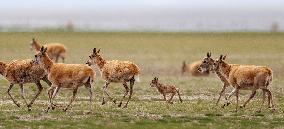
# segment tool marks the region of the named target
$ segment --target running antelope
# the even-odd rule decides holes
[[[11,89],[13,88],[14,84],[19,84],[20,88],[20,94],[24,101],[28,109],[28,111],[32,111],[31,110],[32,105],[36,99],[40,94],[43,89],[42,84],[41,86],[40,80],[42,80],[46,82],[50,87],[51,85],[51,84],[47,78],[47,75],[43,68],[38,65],[34,63],[34,61],[30,59],[25,59],[27,60],[14,60],[8,63],[0,61],[0,74],[8,80],[10,84],[7,92],[10,98],[12,99],[13,103],[20,107],[20,104],[14,99],[10,93]],[[30,103],[28,103],[24,95],[24,90],[23,86],[27,83],[35,83],[37,87],[38,90],[36,94],[33,98]]]
[[[237,112],[238,108],[239,94],[239,90],[251,90],[252,92],[250,96],[246,102],[241,106],[241,108],[245,107],[248,102],[255,96],[257,88],[258,89],[262,89],[263,93],[263,99],[262,104],[259,111],[261,111],[262,108],[266,97],[266,92],[268,95],[268,104],[269,108],[274,108],[274,106],[272,98],[272,94],[270,90],[268,89],[269,84],[271,84],[273,75],[273,71],[269,68],[265,66],[245,65],[229,64],[225,62],[226,56],[221,55],[219,59],[214,61],[212,69],[216,71],[220,71],[234,88],[234,90],[230,93],[228,98],[229,98],[234,94],[236,94],[237,103],[236,110]]]
[[[155,78],[151,81],[150,86],[152,87],[156,87],[158,90],[163,96],[165,101],[169,103],[173,104],[172,98],[173,100],[174,95],[178,94],[179,99],[182,104],[182,100],[180,94],[179,89],[172,85],[167,85],[160,83],[157,77],[153,77]],[[167,94],[171,94],[169,101],[168,99],[167,101],[166,96]]]
[[[41,65],[48,74],[48,78],[52,84],[48,91],[49,101],[49,105],[46,111],[48,112],[50,108],[54,109],[56,105],[52,103],[52,99],[55,98],[55,97],[58,92],[60,88],[64,88],[73,89],[73,95],[68,105],[62,110],[67,111],[70,106],[75,99],[77,92],[78,88],[83,85],[84,85],[89,92],[89,98],[90,96],[89,103],[90,112],[92,109],[92,83],[94,82],[95,78],[95,73],[92,69],[92,68],[84,64],[72,64],[54,63],[49,57],[46,52],[47,52],[47,48],[42,47],[39,53],[35,55],[35,61]]]
[[[216,105],[218,104],[221,98],[222,95],[223,97],[226,87],[230,86],[230,84],[226,77],[221,73],[222,72],[216,69],[213,69],[214,60],[211,57],[211,52],[208,52],[207,55],[207,57],[203,59],[203,60],[198,69],[198,71],[208,71],[208,72],[210,71],[216,74],[219,78],[223,84],[222,90],[220,91],[218,99],[216,103]],[[228,105],[229,105],[229,103],[225,104]]]
[[[103,87],[103,92],[104,90],[103,96],[103,100],[102,105],[106,103],[105,98],[105,93],[116,105],[116,100],[112,98],[109,94],[107,90],[108,87],[111,82],[118,83],[122,83],[125,89],[125,92],[123,97],[121,101],[118,106],[118,107],[122,107],[122,102],[128,94],[129,92],[129,97],[124,107],[125,108],[126,108],[132,96],[134,83],[136,80],[139,81],[139,73],[140,73],[139,69],[137,65],[129,61],[117,61],[119,60],[106,61],[100,54],[100,50],[97,51],[94,47],[92,54],[88,57],[90,58],[87,62],[88,66],[97,65],[100,71],[102,79],[104,79],[105,83]],[[128,87],[127,82],[130,82],[130,88]]]

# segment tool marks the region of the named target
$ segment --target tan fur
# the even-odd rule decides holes
[[[42,46],[48,49],[46,50],[48,51],[46,51],[49,57],[56,62],[58,62],[58,59],[61,58],[62,58],[63,63],[65,59],[65,55],[67,50],[65,46],[63,44],[59,43],[48,43],[50,44],[46,44]],[[42,47],[35,39],[33,39],[31,45],[31,46],[37,54],[39,52],[41,47]]]
[[[159,82],[157,77],[156,77],[151,81],[150,86],[152,87],[156,87],[158,90],[163,96],[165,101],[166,101],[169,103],[173,103],[172,100],[174,96],[174,95],[178,94],[180,102],[182,102],[182,100],[180,94],[179,89],[172,85],[167,85],[160,83]],[[171,96],[169,100],[167,101],[166,96],[167,94],[171,94]]]
[[[3,76],[5,72],[7,65],[7,63],[5,62],[0,61],[0,74]]]
[[[216,103],[216,105],[218,104],[222,96],[223,96],[226,89],[226,87],[230,86],[230,84],[226,77],[223,74],[220,70],[214,69],[213,70],[213,65],[215,61],[215,59],[214,61],[211,57],[211,53],[209,51],[207,54],[207,57],[203,59],[203,60],[200,65],[198,69],[198,71],[202,72],[203,71],[210,71],[214,73],[216,73],[216,74],[223,84],[222,90],[220,91],[218,99]],[[225,104],[223,105],[227,105],[229,104]]]
[[[48,76],[49,79],[52,83],[54,85],[66,88],[72,88],[84,85],[86,82],[87,84],[88,79],[91,78],[91,80],[95,80],[95,74],[94,72],[89,66],[81,64],[65,64],[59,63],[57,64],[53,64],[51,68],[49,69]]]
[[[115,60],[111,61],[107,61],[104,65],[100,70],[102,74],[101,75],[104,80],[108,80],[110,82],[119,82],[130,81],[130,79],[134,76],[139,74],[139,68],[134,63],[127,61],[122,61]]]
[[[2,75],[10,82],[10,86],[8,90],[8,94],[13,101],[17,106],[20,106],[14,99],[11,95],[10,92],[14,84],[19,84],[21,89],[21,95],[25,102],[28,108],[28,110],[31,110],[31,106],[35,100],[41,92],[43,88],[42,87],[40,83],[40,80],[44,80],[47,84],[51,85],[51,83],[47,80],[46,75],[46,73],[43,68],[38,65],[34,63],[34,61],[30,59],[25,59],[27,60],[14,60],[9,63],[1,62],[0,63],[0,74]],[[39,91],[38,91],[36,95],[29,104],[27,102],[23,94],[23,84],[25,84],[26,83],[34,83],[36,84]]]
[[[217,64],[220,69],[220,70],[228,79],[231,85],[235,87],[235,92],[237,99],[237,106],[238,104],[238,98],[239,90],[251,90],[252,92],[251,96],[249,98],[244,104],[242,107],[245,107],[248,102],[255,96],[257,88],[258,89],[262,89],[263,91],[263,105],[265,97],[265,91],[268,95],[268,105],[274,107],[274,105],[272,99],[272,94],[268,88],[269,84],[273,81],[272,80],[273,73],[271,69],[265,66],[245,65],[234,65],[226,63],[220,56],[220,58],[216,64]],[[260,112],[262,107],[261,105],[260,110]]]
[[[49,93],[50,103],[48,110],[55,107],[53,107],[52,98],[54,98],[60,88],[69,88],[73,89],[73,97],[68,105],[64,110],[65,112],[74,100],[77,92],[78,87],[85,85],[86,88],[89,89],[90,95],[90,111],[91,109],[92,94],[91,91],[91,84],[95,79],[95,73],[92,69],[92,68],[84,64],[73,64],[53,63],[53,62],[48,56],[46,52],[46,48],[42,48],[40,52],[35,56],[36,58],[36,62],[40,63],[40,64],[45,70],[48,74],[48,79],[51,81],[52,85],[48,93]]]
[[[274,107],[274,105],[272,99],[272,95],[268,87],[272,80],[273,73],[271,69],[265,66],[246,65],[230,64],[229,64],[224,61],[226,57],[221,55],[219,59],[219,60],[214,61],[213,68],[215,71],[219,71],[227,78],[230,83],[235,89],[230,93],[229,97],[235,93],[237,98],[237,106],[238,104],[238,100],[239,90],[251,90],[252,92],[250,98],[246,101],[242,107],[245,107],[248,102],[254,97],[257,89],[262,89],[263,93],[263,102],[264,104],[265,97],[265,93],[269,94],[268,95],[268,105]],[[261,105],[260,109],[260,111],[262,107]]]
[[[130,82],[130,93],[129,98],[125,106],[123,107],[127,107],[127,105],[132,95],[133,89],[132,90],[135,80],[135,78],[134,77],[139,75],[140,72],[138,66],[135,64],[129,61],[121,61],[115,60],[111,61],[107,61],[104,59],[102,57],[96,49],[94,48],[93,52],[90,57],[90,59],[87,63],[90,65],[96,65],[98,66],[101,73],[101,77],[105,80],[104,91],[105,94],[108,95],[109,98],[113,100],[114,103],[116,103],[116,100],[109,96],[109,95],[107,92],[107,88],[109,84],[109,83],[113,82],[118,83],[123,83],[123,87],[124,86],[126,91],[123,98],[123,100],[128,93],[129,91],[128,85],[127,87],[127,82]],[[103,96],[103,105],[105,102],[105,100]],[[122,103],[122,100],[118,106],[120,107]]]
[[[5,70],[4,75],[9,82],[14,84],[23,83],[33,83],[42,79],[46,74],[43,68],[38,65],[34,64],[33,60],[29,59],[25,60],[15,60],[7,64],[7,66]]]
[[[190,64],[186,64],[185,61],[183,62],[182,69],[182,75],[186,74],[184,73],[189,73],[193,76],[199,77],[200,76],[207,76],[209,75],[209,71],[202,72],[198,71],[199,66],[201,65],[202,61],[200,60],[201,61],[196,61]]]

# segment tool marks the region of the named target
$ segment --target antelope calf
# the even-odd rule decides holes
[[[259,111],[261,111],[263,105],[266,97],[266,92],[268,95],[268,104],[269,108],[274,108],[274,106],[272,98],[272,94],[268,86],[271,84],[273,75],[273,71],[269,68],[265,66],[246,65],[230,64],[229,64],[225,62],[226,56],[221,55],[219,59],[214,61],[212,69],[216,71],[220,71],[234,88],[234,90],[229,94],[229,98],[234,94],[236,94],[236,99],[237,103],[236,110],[238,110],[239,89],[240,90],[251,90],[252,92],[249,98],[248,99],[241,107],[245,107],[248,102],[255,96],[257,88],[258,89],[262,89],[263,93],[263,97],[262,106],[261,106]]]
[[[174,96],[174,95],[178,94],[179,99],[182,104],[182,100],[180,94],[179,89],[172,85],[167,85],[160,83],[159,82],[157,77],[153,77],[155,78],[151,81],[150,86],[152,87],[156,87],[158,90],[163,96],[165,101],[169,103],[173,104],[172,100]],[[169,101],[168,99],[167,101],[166,96],[167,94],[171,94]]]
[[[202,63],[202,61],[196,61],[190,64],[186,64],[186,63],[187,62],[183,61],[181,70],[181,74],[184,75],[187,73],[189,73],[193,76],[198,76],[196,77],[201,76],[208,76],[209,74],[209,70],[207,71],[202,72],[198,70],[199,67]]]
[[[67,50],[65,46],[63,44],[57,43],[51,43],[43,45],[43,47],[48,48],[47,51],[47,53],[50,59],[55,60],[53,61],[58,62],[58,59],[61,58],[63,63],[65,62],[65,58],[66,50]],[[37,53],[39,52],[42,46],[33,38],[31,43],[30,46],[31,44],[31,49],[32,49]]]
[[[106,103],[105,98],[105,93],[116,105],[116,100],[111,97],[107,91],[108,86],[111,82],[118,83],[122,83],[125,89],[125,92],[123,97],[121,101],[117,107],[121,107],[123,99],[129,94],[129,97],[124,107],[125,108],[126,108],[132,96],[134,83],[136,80],[139,81],[139,73],[140,73],[139,69],[137,65],[129,61],[117,61],[119,60],[106,61],[100,54],[100,50],[97,51],[94,47],[92,54],[88,57],[90,58],[87,62],[88,66],[97,65],[100,71],[102,79],[104,79],[105,83],[103,87],[104,94],[103,95],[103,100],[102,105]],[[130,82],[130,88],[128,87],[127,82]]]
[[[51,60],[46,52],[47,52],[47,48],[42,47],[39,53],[35,55],[35,61],[41,65],[48,74],[48,78],[52,84],[48,91],[49,99],[49,105],[47,109],[47,113],[48,112],[50,108],[54,109],[55,105],[56,104],[53,104],[52,100],[56,95],[60,88],[64,88],[73,89],[73,95],[68,105],[62,110],[67,111],[70,106],[75,99],[77,92],[78,88],[83,85],[88,89],[89,93],[90,100],[89,107],[91,112],[92,108],[92,84],[95,79],[95,73],[92,69],[92,68],[86,65],[80,64],[71,64],[55,63]]]
[[[47,75],[44,69],[38,65],[36,65],[31,59],[27,59],[25,60],[14,60],[8,63],[0,61],[0,74],[6,78],[6,80],[8,80],[10,84],[7,92],[10,98],[12,99],[13,103],[20,107],[20,104],[14,99],[10,93],[11,89],[13,88],[14,84],[19,84],[20,88],[20,93],[22,98],[23,98],[28,109],[30,111],[32,105],[36,99],[40,94],[43,89],[42,84],[41,86],[40,80],[41,80],[45,81],[50,87],[51,83],[48,80],[46,75]],[[38,89],[38,91],[31,101],[32,102],[28,103],[24,95],[24,90],[23,86],[27,83],[35,83]]]

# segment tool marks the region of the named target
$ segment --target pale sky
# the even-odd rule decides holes
[[[0,6],[1,10],[5,9],[17,11],[34,9],[45,10],[56,9],[54,10],[69,9],[78,9],[82,10],[86,9],[107,10],[115,10],[126,9],[132,10],[149,9],[153,10],[158,9],[209,9],[207,10],[216,9],[242,9],[255,10],[262,9],[279,10],[283,10],[284,0],[30,0],[26,1],[20,0],[7,0],[1,2]]]
[[[154,29],[163,30],[172,29],[177,31],[181,29],[185,30],[214,30],[219,28],[235,30],[237,26],[241,30],[265,30],[274,22],[278,22],[280,26],[284,24],[284,0],[30,0],[26,1],[22,0],[3,0],[0,5],[0,27],[13,26],[34,26],[32,27],[56,26],[64,24],[68,21],[71,21],[80,28],[88,26],[87,28],[108,29],[116,29],[121,30],[134,28],[135,29]]]

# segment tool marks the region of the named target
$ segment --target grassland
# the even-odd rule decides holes
[[[94,109],[91,114],[85,114],[88,110],[87,92],[84,88],[80,88],[78,98],[74,103],[72,109],[65,113],[59,108],[47,113],[42,112],[46,108],[47,98],[46,90],[48,86],[43,83],[45,88],[39,98],[35,103],[31,112],[27,111],[22,100],[18,93],[20,88],[14,87],[12,94],[22,103],[20,109],[14,105],[6,93],[8,82],[1,78],[0,83],[0,128],[110,128],[280,128],[284,126],[284,94],[283,90],[284,80],[284,33],[127,33],[77,33],[55,32],[40,32],[38,33],[0,33],[0,60],[5,61],[9,61],[13,59],[20,59],[33,58],[34,54],[30,51],[29,46],[32,37],[37,37],[42,43],[53,42],[60,42],[65,44],[68,48],[67,63],[85,63],[93,47],[101,48],[101,52],[104,57],[109,60],[115,59],[132,61],[139,65],[142,71],[140,78],[141,82],[135,84],[134,91],[134,96],[127,109],[122,109],[110,102],[106,105],[101,106],[102,88],[103,82],[97,73],[98,78],[95,84],[94,91],[95,96]],[[202,59],[205,55],[207,51],[212,51],[213,57],[217,57],[221,54],[228,54],[227,60],[231,63],[265,65],[271,67],[274,71],[274,77],[272,87],[271,87],[276,105],[275,111],[265,108],[261,113],[257,113],[261,100],[261,94],[260,91],[247,107],[238,112],[234,112],[235,105],[233,104],[223,109],[221,105],[215,106],[215,102],[219,91],[221,88],[221,83],[214,74],[209,77],[201,78],[180,75],[180,69],[182,61],[190,62]],[[185,103],[179,103],[176,97],[173,105],[166,104],[156,90],[157,89],[150,88],[149,83],[153,76],[158,76],[162,82],[177,85],[182,91],[182,97]],[[64,105],[68,102],[71,95],[71,91],[62,89],[56,99],[57,103]],[[111,84],[109,90],[117,99],[121,98],[124,88],[119,84]],[[29,100],[35,94],[36,90],[34,84],[25,85],[26,96]],[[242,104],[251,92],[246,91],[241,91],[241,102]]]

